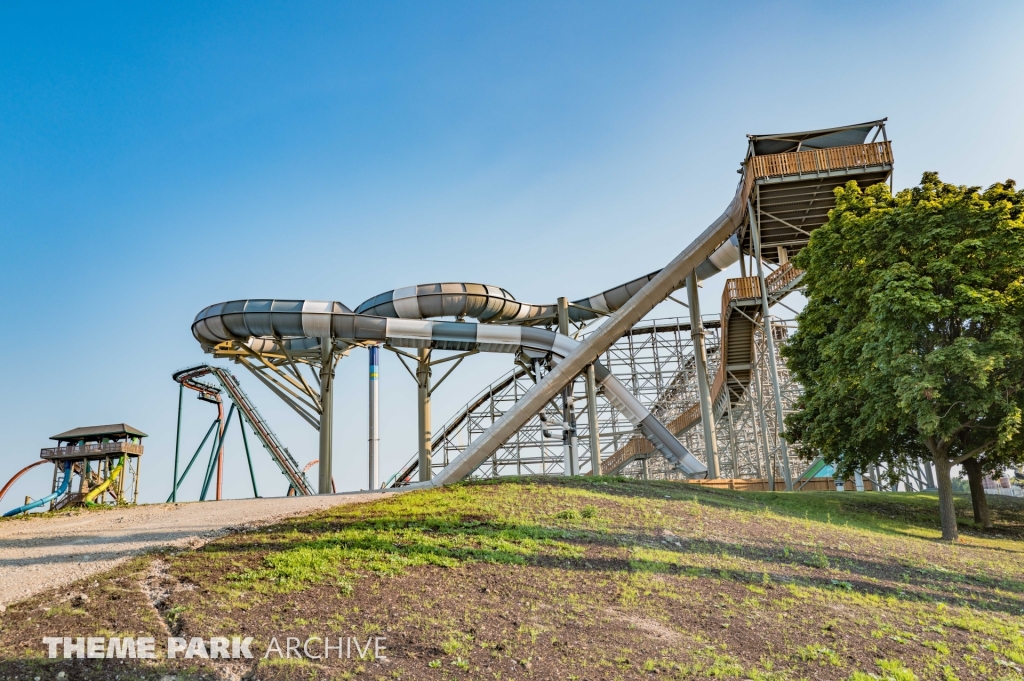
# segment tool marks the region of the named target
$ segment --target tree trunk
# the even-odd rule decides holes
[[[936,470],[940,520],[942,528],[942,540],[954,542],[958,540],[958,531],[955,513],[954,500],[950,472],[952,467],[946,455],[943,453],[933,458]]]
[[[983,476],[980,463],[974,456],[961,463],[967,473],[972,503],[975,525],[989,530],[993,526],[982,481]]]

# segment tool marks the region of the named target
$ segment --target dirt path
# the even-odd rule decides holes
[[[286,517],[308,513],[336,505],[374,500],[387,495],[380,493],[363,493],[312,497],[292,497],[146,505],[108,511],[80,512],[52,518],[24,518],[0,522],[0,605],[16,602],[46,589],[65,585],[83,577],[106,570],[133,555],[155,548],[197,546],[233,530],[269,523]]]

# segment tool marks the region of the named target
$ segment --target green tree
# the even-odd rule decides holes
[[[826,224],[817,230],[794,263],[804,269],[808,303],[799,317],[799,328],[784,352],[792,371],[805,388],[798,410],[786,419],[787,437],[809,454],[820,453],[844,474],[882,462],[893,472],[922,457],[935,463],[943,539],[957,539],[950,470],[955,464],[974,460],[987,472],[1024,459],[1024,438],[1021,428],[1024,389],[1024,192],[1016,192],[1013,180],[986,189],[943,184],[936,173],[924,173],[920,186],[891,195],[885,184],[861,190],[854,181],[835,191],[837,203]]]

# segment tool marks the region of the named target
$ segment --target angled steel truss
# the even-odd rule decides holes
[[[698,401],[697,379],[689,319],[683,318],[649,320],[631,329],[602,356],[601,360],[653,414],[666,424]],[[723,477],[764,477],[769,469],[777,472],[781,447],[772,400],[766,344],[758,317],[752,378],[738,403],[722,398],[715,405],[719,457]],[[562,433],[565,426],[561,401],[555,398],[473,473],[477,479],[510,475],[564,475],[566,467]],[[534,385],[534,371],[520,365],[485,388],[436,431],[432,444],[432,468],[439,471],[496,421]],[[599,393],[597,397],[597,424],[602,462],[637,435],[636,429]],[[577,453],[581,474],[591,474],[590,435],[585,381],[581,375],[572,385]],[[618,474],[649,478],[680,479],[684,476],[656,451],[623,467]],[[704,319],[708,374],[715,375],[719,368],[720,323],[717,316],[707,315]],[[800,391],[799,385],[792,379],[781,358],[777,368],[785,413],[792,409]],[[706,460],[702,429],[691,427],[677,436],[699,459]],[[795,324],[774,318],[771,323],[777,347],[784,344]],[[408,481],[416,463],[415,456],[385,484]],[[799,475],[807,465],[794,460],[793,475]],[[534,366],[543,375],[546,367]]]

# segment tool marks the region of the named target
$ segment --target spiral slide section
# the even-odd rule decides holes
[[[581,344],[570,338],[552,331],[525,326],[504,326],[378,317],[354,313],[338,302],[260,299],[233,301],[211,306],[200,313],[193,325],[193,333],[203,346],[212,348],[225,340],[264,344],[289,343],[307,348],[311,340],[317,344],[328,338],[346,343],[384,342],[396,347],[424,348],[521,354],[536,359],[550,357],[556,368],[563,358],[576,352]],[[608,372],[602,366],[599,371],[605,393],[635,427],[639,428],[660,452],[688,475],[705,476],[708,469]]]
[[[71,462],[65,462],[63,478],[60,485],[56,491],[42,498],[7,512],[3,514],[3,517],[11,517],[32,510],[50,502],[62,495],[67,491],[71,477]]]
[[[460,283],[435,283],[407,287],[386,292],[368,300],[357,307],[356,313],[403,319],[426,319],[444,317],[470,317],[483,323],[533,325],[550,323],[557,319],[557,306],[553,304],[537,305],[518,301],[506,289],[482,284]],[[655,272],[590,297],[572,302],[568,310],[569,318],[573,322],[589,321],[616,311],[624,305],[655,276]],[[738,239],[734,236],[724,243],[697,268],[697,276],[700,281],[710,277],[738,261],[740,253]]]

